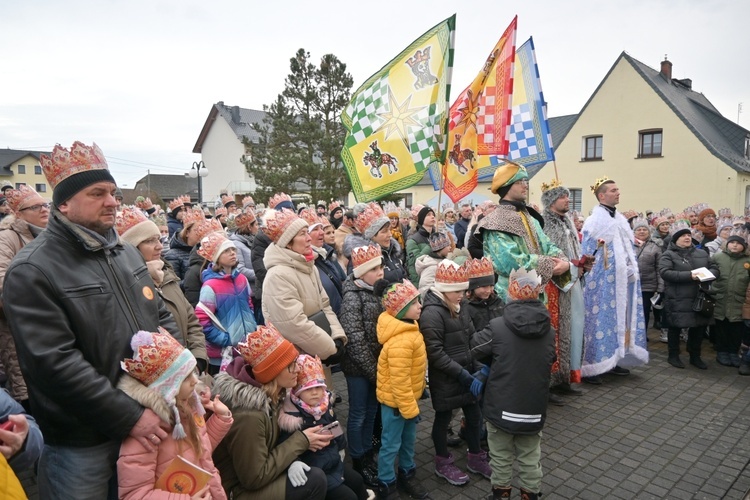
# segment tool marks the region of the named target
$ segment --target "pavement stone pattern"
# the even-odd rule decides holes
[[[707,340],[703,345],[703,359],[710,367],[705,372],[687,364],[687,354],[682,355],[686,368],[682,370],[667,365],[666,344],[658,342],[658,330],[649,330],[650,364],[632,370],[628,377],[606,376],[602,386],[582,384],[583,396],[565,396],[566,406],[550,406],[542,439],[543,499],[750,499],[750,389],[750,377],[739,376],[736,369],[717,365],[713,349]],[[418,426],[416,450],[417,475],[435,500],[476,500],[485,498],[491,490],[490,481],[472,473],[470,484],[454,487],[434,474],[433,450],[430,432],[434,414],[429,399],[420,402],[422,420]],[[334,375],[335,389],[344,401],[335,407],[340,421],[345,424],[348,411],[346,384],[342,372]],[[29,473],[21,477],[30,499],[38,498],[35,477]],[[466,447],[452,448],[458,466],[464,468],[466,463]],[[514,478],[513,498],[520,498],[517,482]],[[455,418],[453,428],[458,432],[458,422]]]

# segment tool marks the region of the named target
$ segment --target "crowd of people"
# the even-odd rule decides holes
[[[697,204],[678,213],[618,211],[620,192],[613,179],[597,178],[591,190],[598,203],[587,218],[570,210],[570,192],[557,181],[544,185],[540,208],[528,201],[528,172],[512,162],[496,169],[491,188],[499,202],[440,207],[361,203],[348,208],[336,202],[297,206],[289,195],[277,192],[263,205],[225,193],[214,210],[193,207],[188,196],[177,197],[164,210],[144,197],[126,206],[99,148],[77,142],[69,149],[59,146],[39,161],[53,191],[51,203],[27,186],[3,189],[0,229],[0,353],[7,392],[0,396],[0,466],[12,475],[35,467],[41,498],[329,499],[334,500],[397,499],[402,491],[413,498],[430,498],[416,474],[415,447],[421,409],[430,404],[434,412],[431,433],[435,474],[453,486],[486,477],[491,483],[490,498],[509,498],[515,460],[522,499],[534,500],[541,494],[541,435],[548,404],[565,405],[565,397],[582,395],[581,383],[602,384],[608,375],[623,376],[648,361],[648,325],[668,344],[668,364],[684,369],[679,349],[684,336],[691,366],[707,369],[701,357],[705,338],[715,345],[717,362],[750,376],[750,259],[745,218]],[[208,475],[206,483],[186,486],[168,473],[185,461]],[[348,421],[338,421],[334,373],[346,378]],[[466,442],[466,461],[456,459],[449,448]],[[20,483],[7,481],[6,490],[23,495]],[[452,426],[461,412],[458,433]]]

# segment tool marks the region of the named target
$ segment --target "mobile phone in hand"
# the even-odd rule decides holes
[[[331,434],[335,437],[341,436],[343,434],[343,430],[339,422],[336,421],[323,427],[320,431],[320,433],[325,434]]]

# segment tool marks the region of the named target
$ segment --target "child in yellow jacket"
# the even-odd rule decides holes
[[[397,486],[413,498],[426,498],[428,493],[416,478],[416,467],[414,461],[414,452],[416,437],[416,426],[420,411],[417,403],[425,388],[425,375],[427,367],[426,347],[417,323],[421,312],[418,290],[407,280],[401,283],[390,283],[380,279],[374,286],[374,295],[383,297],[384,312],[378,317],[377,332],[378,340],[383,346],[378,362],[376,396],[381,405],[382,433],[378,464],[379,498],[400,499]],[[395,461],[397,455],[399,460],[398,479],[395,473]]]

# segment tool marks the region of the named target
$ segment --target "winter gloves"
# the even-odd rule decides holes
[[[345,347],[343,341],[340,339],[334,339],[334,343],[336,348],[336,352],[323,361],[324,364],[328,366],[333,365],[340,363],[345,353]]]
[[[304,463],[300,461],[294,461],[290,466],[288,470],[288,477],[293,487],[298,487],[304,485],[307,481],[307,477],[305,473],[310,470],[310,467]]]
[[[489,367],[483,364],[483,368],[471,375],[465,368],[459,375],[458,380],[465,388],[469,390],[474,397],[478,398],[480,397],[489,372]]]

